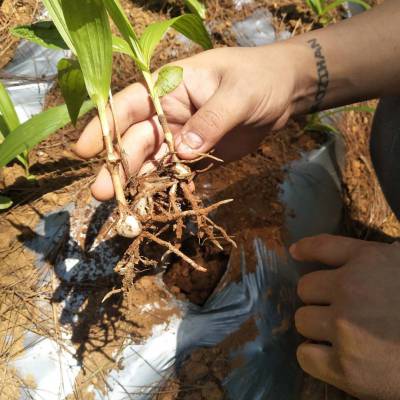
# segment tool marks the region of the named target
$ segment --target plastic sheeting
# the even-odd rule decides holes
[[[96,399],[122,400],[131,398],[140,399],[151,399],[151,392],[173,373],[173,369],[196,347],[214,346],[237,329],[251,317],[255,317],[259,333],[258,338],[237,351],[232,357],[240,356],[246,363],[226,378],[224,385],[231,398],[237,400],[269,398],[275,400],[297,399],[302,376],[295,359],[295,349],[299,339],[292,329],[276,335],[284,322],[292,319],[297,304],[296,283],[300,274],[313,269],[313,265],[299,266],[288,258],[278,258],[276,254],[267,249],[262,240],[255,240],[254,246],[257,262],[256,268],[248,265],[244,253],[241,261],[242,279],[239,283],[221,282],[222,289],[216,292],[203,307],[171,300],[171,308],[180,307],[183,317],[175,317],[168,323],[154,327],[152,336],[141,345],[127,343],[121,354],[116,355],[120,368],[112,371],[107,378],[107,385],[110,389],[106,396],[92,387]],[[302,237],[323,232],[336,233],[340,225],[342,210],[336,151],[338,140],[332,136],[325,146],[306,155],[300,160],[288,166],[288,175],[282,187],[282,200],[288,209],[287,224],[290,242]],[[62,368],[55,369],[54,349],[57,345],[49,339],[39,340],[37,346],[30,345],[27,352],[15,364],[22,373],[31,372],[38,386],[28,394],[34,399],[41,399],[40,392],[47,390],[46,400],[61,399],[73,392],[71,384],[79,371],[75,358],[68,327],[77,321],[79,310],[85,299],[85,293],[79,289],[71,291],[57,293],[62,306],[60,321],[64,328],[63,341],[68,351],[61,349]],[[59,278],[64,281],[84,277],[85,281],[95,280],[100,276],[109,277],[117,260],[110,256],[114,245],[108,242],[109,249],[100,244],[92,244],[91,251],[97,251],[96,257],[84,258],[73,252],[80,234],[76,227],[80,225],[80,213],[73,212],[73,205],[46,216],[36,228],[36,237],[26,245],[38,253],[38,267],[44,261],[51,250],[67,237],[66,258],[58,261],[55,270]],[[102,206],[101,215],[107,207],[93,204],[93,216]],[[98,260],[95,269],[90,267],[94,258]],[[106,254],[104,258],[97,257],[100,253]],[[273,294],[267,298],[265,292]],[[158,306],[153,303],[150,308]]]

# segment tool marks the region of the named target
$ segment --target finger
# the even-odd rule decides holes
[[[302,307],[298,309],[295,315],[295,325],[298,332],[303,336],[314,341],[327,342],[332,342],[331,311],[330,307],[310,306],[306,307]]]
[[[115,109],[117,124],[122,134],[134,123],[143,121],[150,118],[154,114],[152,104],[146,88],[142,83],[135,83],[120,92],[114,96]],[[86,127],[82,133],[78,141],[75,145],[73,150],[79,156],[83,158],[90,158],[96,155],[102,151],[104,147],[101,127],[99,118],[95,117]],[[113,134],[113,120],[111,111],[108,109],[107,113],[110,126]]]
[[[220,87],[216,92],[189,120],[184,126],[182,130],[181,135],[177,137],[177,149],[178,153],[182,158],[189,159],[197,157],[199,153],[205,153],[212,149],[225,135],[244,121],[246,117],[246,113],[240,100],[241,96],[228,87]]]
[[[323,271],[317,271],[307,274],[300,278],[297,288],[298,297],[306,304],[329,305],[333,299],[337,276],[336,271],[331,271],[325,270]]]
[[[130,171],[132,175],[136,174],[140,169],[146,160],[154,155],[159,150],[164,139],[164,136],[156,118],[151,119],[136,124],[129,128],[123,138],[122,145],[127,158]],[[96,179],[91,188],[93,196],[100,201],[108,200],[114,196],[114,189],[110,175],[107,169],[103,167]],[[121,176],[124,180],[123,170],[121,168]]]
[[[320,262],[327,265],[337,267],[344,265],[351,257],[358,253],[365,244],[363,241],[355,239],[337,236],[323,234],[318,236],[306,238],[299,241],[290,248],[290,252],[294,259],[299,261],[316,262]]]
[[[307,373],[317,379],[338,387],[343,387],[343,379],[333,348],[326,345],[308,343],[304,343],[297,349],[297,359],[301,368]]]

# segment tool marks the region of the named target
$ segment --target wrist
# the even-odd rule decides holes
[[[290,65],[293,76],[293,90],[291,102],[291,116],[304,114],[315,111],[321,107],[328,88],[329,76],[326,66],[326,62],[321,51],[317,49],[319,60],[316,61],[315,55],[310,43],[303,39],[299,41],[297,38],[280,43],[287,55],[287,61]]]

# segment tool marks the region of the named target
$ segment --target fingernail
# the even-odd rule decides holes
[[[188,146],[190,149],[195,150],[200,148],[203,146],[204,142],[203,138],[197,134],[193,132],[189,132],[183,135],[183,144]]]

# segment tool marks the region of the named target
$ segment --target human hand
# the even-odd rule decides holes
[[[333,385],[361,399],[376,400],[396,400],[400,398],[400,248],[398,244],[391,245],[326,235],[303,239],[291,248],[291,254],[297,261],[319,262],[338,269],[314,272],[302,277],[298,285],[298,293],[301,299],[306,305],[298,310],[294,317],[298,332],[312,341],[300,345],[297,353],[298,361],[303,370],[316,378]]]
[[[184,81],[177,90],[162,99],[162,105],[174,136],[177,152],[182,159],[191,159],[216,147],[217,154],[226,161],[238,158],[256,149],[259,144],[268,131],[283,127],[296,109],[298,101],[302,95],[297,76],[303,46],[296,46],[289,43],[256,48],[225,48],[208,51],[173,64],[182,66],[184,70]],[[127,156],[131,173],[136,174],[146,163],[145,169],[152,160],[162,158],[167,152],[162,133],[145,86],[137,82],[116,95],[114,99],[118,124],[123,134],[123,147]],[[75,153],[84,158],[90,158],[103,151],[103,142],[98,118],[94,118],[85,129],[75,147]],[[92,187],[93,195],[100,200],[106,200],[112,197],[114,193],[112,182],[107,169],[103,168]]]

